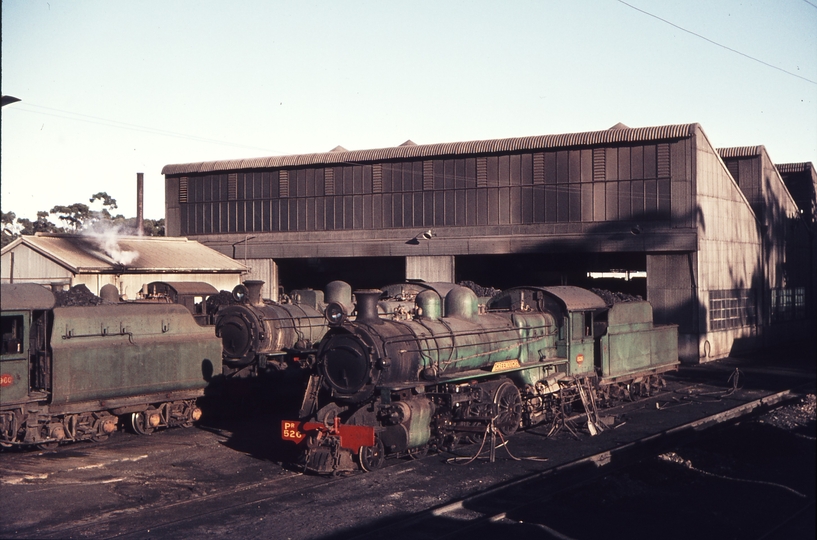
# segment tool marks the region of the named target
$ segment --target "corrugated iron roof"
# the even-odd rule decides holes
[[[755,157],[761,154],[764,150],[764,146],[746,146],[742,147],[720,148],[716,150],[723,160],[723,158]]]
[[[45,310],[53,308],[55,304],[55,296],[50,290],[41,285],[35,284],[13,284],[5,283],[0,286],[0,307],[3,311],[24,310]]]
[[[780,173],[800,173],[805,172],[813,168],[813,164],[810,162],[803,162],[801,163],[795,163],[777,164],[775,165],[777,169]]]
[[[4,254],[22,243],[74,272],[97,272],[101,273],[129,271],[138,272],[240,272],[246,270],[244,265],[206,246],[186,238],[124,236],[115,238],[98,235],[39,235],[23,236],[2,250]]]
[[[418,145],[404,145],[378,149],[351,151],[336,151],[321,153],[253,158],[166,165],[162,170],[163,175],[180,175],[234,170],[268,168],[283,168],[304,166],[370,162],[384,160],[463,155],[476,153],[487,154],[512,151],[539,150],[553,148],[674,139],[690,137],[698,127],[698,123],[640,128],[620,128],[590,132],[475,141]]]

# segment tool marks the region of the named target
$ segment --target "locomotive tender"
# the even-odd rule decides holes
[[[62,442],[85,440],[102,440],[117,429],[120,417],[127,418],[136,433],[147,434],[160,427],[189,426],[202,414],[196,403],[213,375],[221,373],[221,342],[210,328],[198,325],[189,310],[182,305],[155,303],[113,303],[91,306],[57,307],[54,293],[37,284],[2,284],[2,343],[0,353],[0,446],[35,445],[44,447]]]
[[[415,315],[411,320],[388,320],[378,317],[377,306],[381,290],[355,291],[358,315],[354,322],[346,320],[338,306],[326,306],[331,328],[319,346],[316,372],[311,378],[302,408],[302,420],[282,422],[282,438],[304,445],[304,469],[324,474],[355,469],[354,457],[365,471],[381,467],[387,454],[407,455],[451,447],[461,440],[478,440],[490,432],[506,438],[522,427],[563,421],[568,408],[580,400],[589,411],[598,397],[601,402],[651,392],[662,383],[661,373],[678,368],[677,326],[653,326],[651,304],[642,301],[608,306],[598,295],[577,287],[520,287],[507,290],[490,300],[485,311],[471,290],[455,285],[443,298],[432,289],[417,293]]]

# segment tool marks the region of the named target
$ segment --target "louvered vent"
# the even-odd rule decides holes
[[[423,190],[433,190],[434,186],[433,169],[433,161],[427,160],[423,162]]]
[[[660,178],[664,178],[669,177],[671,173],[670,160],[670,149],[669,144],[659,144],[657,147],[657,176]]]
[[[595,181],[604,180],[606,176],[606,153],[604,148],[593,148],[593,180]]]
[[[535,153],[533,156],[533,184],[543,184],[545,181],[545,161],[543,153]]]
[[[188,177],[181,177],[179,180],[179,203],[188,203]]]
[[[228,175],[228,200],[237,200],[237,173],[233,173]]]
[[[487,187],[488,182],[487,181],[487,157],[479,157],[476,159],[477,179],[477,187]]]
[[[288,171],[282,169],[279,173],[279,197],[283,198],[285,197],[289,197],[289,178]]]
[[[372,167],[372,193],[382,193],[382,164],[374,164]]]
[[[740,182],[739,175],[739,163],[736,161],[731,161],[726,164],[729,171],[734,180],[739,183]]]
[[[325,171],[325,195],[335,195],[335,191],[334,168],[326,168]]]

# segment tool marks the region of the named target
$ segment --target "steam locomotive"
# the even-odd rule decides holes
[[[137,433],[146,434],[160,427],[189,426],[203,414],[196,403],[209,383],[279,371],[295,372],[296,376],[283,379],[299,393],[316,356],[314,346],[328,328],[323,315],[324,292],[309,290],[292,291],[286,304],[261,299],[261,281],[247,281],[229,293],[202,282],[153,282],[145,285],[135,301],[122,301],[114,285],[105,285],[98,298],[81,285],[64,294],[35,284],[2,284],[2,355],[0,361],[0,445],[49,447],[62,442],[104,439],[118,428],[121,419]],[[352,287],[340,281],[327,285],[327,298],[350,305]]]
[[[182,305],[157,303],[109,303],[97,305],[59,306],[54,292],[35,284],[2,284],[2,338],[0,352],[0,445],[48,447],[62,442],[105,439],[117,429],[121,416],[137,433],[146,434],[158,428],[190,425],[202,415],[196,403],[213,376],[221,372],[221,342],[209,327],[199,326],[189,310]]]
[[[328,329],[323,313],[326,298],[329,302],[351,303],[351,286],[342,282],[332,282],[327,285],[326,292],[311,289],[291,291],[287,303],[278,303],[262,299],[261,294],[262,281],[250,280],[236,286],[228,298],[219,301],[223,304],[212,309],[215,313],[215,330],[223,345],[224,374],[228,376],[242,376],[257,375],[268,369],[283,370],[297,368],[310,369],[314,363],[315,347]]]
[[[223,376],[240,378],[254,376],[270,371],[310,367],[309,360],[314,360],[315,345],[323,336],[328,328],[323,313],[325,303],[323,291],[308,289],[292,291],[283,302],[276,302],[262,298],[261,291],[264,282],[259,280],[247,280],[230,291],[218,291],[211,285],[201,282],[153,282],[145,285],[137,301],[181,304],[187,308],[201,326],[211,326],[222,341],[223,353]],[[326,286],[329,300],[347,303],[351,302],[351,286],[342,282],[333,282]]]
[[[316,372],[310,377],[299,420],[282,422],[282,438],[302,445],[304,470],[320,473],[379,469],[387,455],[408,455],[452,447],[462,440],[476,441],[489,434],[505,439],[521,428],[540,424],[564,422],[570,408],[579,403],[586,409],[591,427],[596,404],[653,392],[662,385],[661,373],[678,368],[677,326],[654,326],[651,305],[644,301],[607,305],[600,296],[575,286],[510,288],[481,306],[472,290],[453,285],[443,297],[433,288],[417,293],[410,320],[390,320],[377,316],[381,290],[355,291],[358,318],[351,322],[346,316],[348,307],[334,302],[327,305],[326,316],[331,327],[318,348]]]

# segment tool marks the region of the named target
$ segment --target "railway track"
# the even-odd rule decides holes
[[[577,538],[596,538],[595,534],[574,537],[539,521],[548,518],[542,508],[566,491],[579,491],[598,482],[602,478],[622,474],[640,465],[642,461],[677,447],[681,438],[688,434],[731,421],[774,406],[792,398],[793,394],[788,390],[621,445],[613,449],[580,458],[547,470],[530,474],[472,495],[455,500],[404,520],[391,522],[355,535],[337,535],[329,538],[363,540],[381,538],[387,534],[391,540],[424,538],[445,539],[482,537],[491,534],[501,537],[512,530],[514,535],[520,535],[525,530],[539,533],[534,537],[549,537],[566,540]],[[800,502],[792,513],[782,516],[761,538],[777,538],[789,523],[799,518],[814,506],[814,495],[807,496],[798,492],[793,494],[795,502]],[[651,532],[643,536],[630,532],[628,538],[653,538],[655,533]],[[536,521],[527,522],[520,516],[535,516]],[[689,532],[684,531],[678,538],[689,538]],[[593,515],[593,510],[587,507],[586,512],[588,518]],[[661,538],[676,538],[664,532]]]
[[[412,538],[455,538],[489,529],[525,528],[557,538],[570,536],[545,520],[541,523],[525,519],[526,512],[548,505],[581,485],[588,485],[665,451],[690,434],[775,406],[795,396],[791,391],[784,391],[742,403],[724,410],[630,440],[610,448],[554,465],[529,462],[526,466],[498,463],[489,470],[476,464],[469,470],[444,465],[434,456],[418,461],[391,460],[383,470],[369,474],[357,474],[335,479],[300,475],[280,470],[271,478],[235,483],[178,501],[152,501],[84,515],[68,523],[56,523],[22,531],[21,537],[56,538],[141,538],[147,535],[157,538],[185,537],[192,538],[240,532],[242,537],[270,537],[270,531],[280,538],[376,538],[387,534],[393,540],[400,539],[400,531],[408,531]],[[447,489],[446,483],[463,482],[463,478],[482,478],[481,474],[492,470],[495,476],[485,478],[485,489],[475,479],[467,488]],[[351,520],[347,514],[366,508],[371,515],[366,519]],[[533,446],[539,446],[536,433],[529,433]],[[265,462],[268,476],[275,467],[273,463]],[[580,449],[585,442],[564,441]],[[639,407],[655,407],[658,402],[649,401]],[[670,399],[671,394],[661,394],[658,399]],[[674,389],[683,392],[687,386]]]

